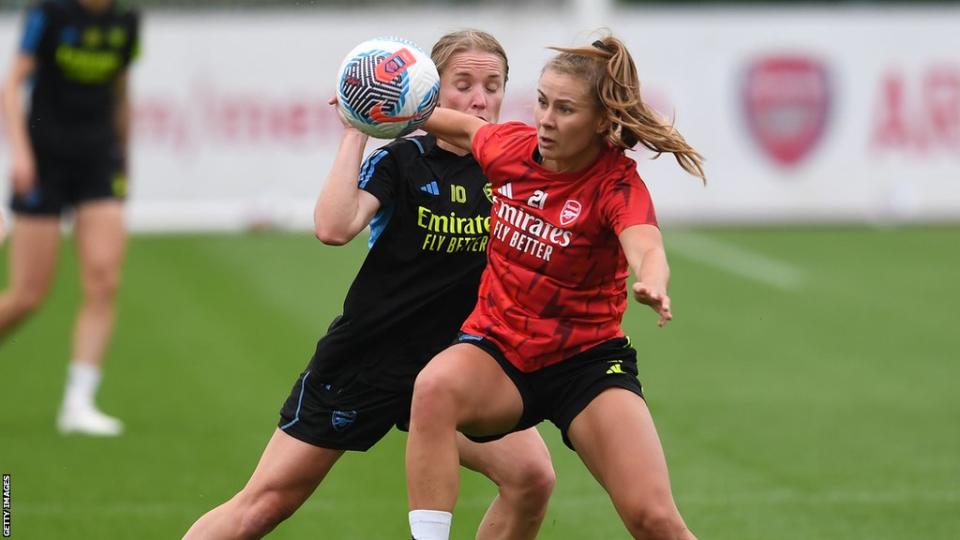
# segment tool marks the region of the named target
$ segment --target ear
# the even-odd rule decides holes
[[[610,119],[604,114],[597,124],[595,131],[596,135],[605,136],[608,132],[612,126]]]

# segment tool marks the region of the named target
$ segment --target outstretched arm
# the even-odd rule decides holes
[[[629,265],[637,279],[632,288],[636,300],[651,307],[659,316],[658,325],[662,327],[673,318],[667,291],[669,280],[669,269],[660,230],[652,225],[635,225],[626,228],[619,234],[619,239]]]
[[[484,120],[455,110],[437,107],[423,126],[424,130],[433,135],[465,150],[471,153],[473,139],[477,131],[488,123]]]
[[[358,179],[364,151],[368,137],[348,124],[341,116],[344,127],[337,153],[315,206],[315,234],[323,243],[331,245],[341,245],[346,244],[368,225],[380,207],[379,199],[358,187]],[[332,98],[329,102],[336,107],[336,99]]]

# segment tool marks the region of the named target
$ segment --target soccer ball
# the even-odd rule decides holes
[[[390,139],[402,136],[419,128],[430,115],[438,102],[440,85],[438,72],[432,60],[411,42],[396,38],[378,38],[362,42],[347,54],[338,72],[337,87],[337,97],[340,108],[348,122],[364,133],[377,138]]]

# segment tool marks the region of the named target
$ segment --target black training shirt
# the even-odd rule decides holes
[[[382,206],[371,223],[370,250],[346,297],[342,317],[331,328],[328,344],[349,342],[365,344],[364,348],[382,350],[382,360],[377,368],[383,378],[405,378],[415,374],[433,355],[452,343],[462,323],[475,306],[480,277],[485,266],[490,217],[491,198],[489,184],[471,155],[460,156],[439,148],[431,135],[396,140],[374,152],[365,161],[360,172],[359,187],[377,197]]]
[[[95,13],[87,10],[76,0],[45,0],[28,9],[20,52],[34,56],[36,63],[29,116],[29,132],[35,148],[71,155],[109,151],[116,142],[115,115],[115,82],[137,54],[139,37],[139,19],[136,12],[119,7],[115,1],[105,12]]]

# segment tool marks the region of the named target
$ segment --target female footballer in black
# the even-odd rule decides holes
[[[123,431],[121,422],[100,412],[94,402],[102,361],[114,326],[114,299],[119,279],[125,244],[122,204],[126,189],[125,162],[129,121],[128,68],[138,51],[139,26],[137,13],[118,7],[113,0],[45,0],[29,8],[19,49],[3,88],[3,105],[11,150],[12,207],[15,215],[9,253],[10,281],[0,296],[0,341],[41,305],[53,279],[60,236],[60,218],[64,210],[72,209],[83,296],[74,331],[72,356],[63,403],[58,420],[60,432],[115,436]],[[24,83],[33,78],[29,115],[21,106]]]
[[[370,224],[370,250],[344,301],[343,312],[318,342],[314,356],[294,386],[282,410],[279,424],[248,484],[230,500],[204,515],[188,532],[186,538],[257,538],[267,533],[304,503],[345,450],[366,451],[394,427],[407,428],[414,379],[430,358],[450,344],[475,303],[480,276],[485,265],[491,202],[490,186],[471,155],[428,136],[399,139],[374,152],[361,164],[367,137],[345,123],[338,154],[315,208],[316,236],[326,244],[345,245]],[[477,444],[458,434],[461,463],[488,476],[500,489],[478,530],[477,539],[534,539],[542,521],[555,479],[547,448],[535,429],[525,430],[490,444]],[[506,54],[490,34],[469,30],[443,36],[431,53],[441,75],[440,104],[493,121],[498,119],[507,73]]]

